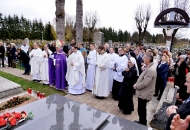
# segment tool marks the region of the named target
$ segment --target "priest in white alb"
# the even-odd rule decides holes
[[[72,47],[72,54],[68,57],[67,62],[67,68],[66,79],[68,83],[69,87],[68,88],[68,92],[71,94],[75,95],[79,94],[83,94],[85,91],[85,70],[84,59],[81,53],[81,52],[78,51],[78,47],[75,45],[73,46]]]
[[[33,77],[33,81],[38,82],[42,81],[41,80],[40,72],[41,60],[42,50],[40,49],[38,44],[36,43],[33,44],[33,49],[29,54],[31,61],[30,60],[31,68],[31,74]]]
[[[110,91],[109,80],[109,69],[108,67],[110,63],[110,59],[109,56],[105,50],[106,49],[102,46],[99,46],[98,49],[99,55],[98,53],[97,60],[96,65],[97,65],[96,69],[95,78],[95,84],[92,90],[92,92],[95,96],[95,98],[100,99],[104,99],[104,98],[109,96]]]
[[[52,52],[53,51],[50,51],[46,43],[44,46],[44,50],[42,51],[41,64],[40,68],[41,80],[43,81],[43,85],[49,85],[49,71],[48,58],[50,54],[51,56]]]
[[[128,59],[126,55],[124,55],[124,51],[123,48],[119,47],[121,48],[118,48],[118,52],[119,56],[117,57],[115,66],[114,67],[114,71],[116,71],[116,72],[113,79],[115,80],[113,80],[112,91],[112,98],[115,100],[119,100],[119,92],[124,76],[123,78],[122,73],[127,67],[128,69]]]
[[[91,52],[90,50],[89,54],[87,58],[88,67],[87,71],[86,84],[86,89],[90,91],[92,91],[93,85],[94,85],[95,73],[96,65],[95,65],[97,57],[97,53],[95,49],[95,43],[90,43],[90,48]]]
[[[117,58],[119,57],[117,56],[119,55],[115,54],[114,49],[114,47],[110,47],[110,49],[109,53],[110,51],[109,55],[110,59],[109,70],[109,81],[110,85],[109,83],[110,89],[110,91],[112,91],[113,79],[116,72],[116,71],[113,70],[115,66]]]

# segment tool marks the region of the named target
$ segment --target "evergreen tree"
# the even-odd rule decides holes
[[[52,27],[49,21],[45,26],[44,33],[44,39],[47,40],[55,40],[54,36],[52,32]]]

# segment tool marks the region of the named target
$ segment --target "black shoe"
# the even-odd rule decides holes
[[[49,84],[47,84],[43,83],[44,86],[49,86]]]
[[[128,115],[133,114],[130,112],[123,112],[123,114]]]
[[[133,122],[140,124],[142,124],[138,121],[136,120]]]
[[[104,99],[104,97],[95,96],[96,99]]]
[[[92,92],[92,90],[88,90],[87,88],[87,91]]]
[[[26,73],[21,74],[24,75],[26,75]]]
[[[31,81],[36,82],[39,81],[35,79]]]
[[[41,82],[41,80],[36,80],[37,82]]]
[[[156,97],[159,95],[157,94],[152,95],[155,97]]]
[[[157,99],[159,102],[161,98],[158,97]]]
[[[1,66],[4,67],[6,66]]]

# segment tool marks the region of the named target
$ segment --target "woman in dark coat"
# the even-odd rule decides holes
[[[133,86],[136,81],[137,73],[137,65],[134,64],[136,64],[135,59],[131,57],[128,61],[128,64],[129,68],[126,68],[126,70],[122,72],[122,74],[124,77],[121,87],[120,91],[119,92],[119,102],[118,106],[122,111],[123,109],[123,114],[131,114],[132,111],[134,111],[133,96]]]
[[[15,44],[13,43],[11,43],[11,47],[10,54],[12,61],[12,67],[15,68],[16,68],[16,62],[15,64],[16,58],[16,51]]]
[[[180,87],[184,85],[186,77],[186,71],[187,65],[185,61],[186,57],[185,55],[181,55],[180,54],[179,59],[174,66],[175,70],[176,70],[175,73],[175,78],[174,87],[177,86],[180,88]]]
[[[24,71],[23,75],[29,75],[30,67],[29,63],[30,59],[30,58],[24,51],[19,48],[17,48],[18,55],[20,60],[22,60],[22,64],[23,62],[25,69],[25,73]]]
[[[157,70],[157,78],[156,83],[155,92],[154,96],[158,96],[157,100],[160,100],[164,90],[166,86],[168,73],[169,69],[169,63],[168,65],[169,60],[169,57],[167,55],[163,55],[162,58],[161,62],[158,63]]]
[[[12,63],[11,54],[10,55],[11,51],[11,46],[9,42],[7,45],[7,55],[6,53],[8,60],[8,67],[12,67]]]

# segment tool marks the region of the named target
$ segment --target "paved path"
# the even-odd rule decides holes
[[[111,97],[111,95],[107,98],[103,100],[99,100],[94,98],[92,94],[93,93],[91,93],[87,91],[85,94],[81,95],[77,95],[75,96],[70,94],[66,95],[66,97],[76,101],[93,107],[100,110],[113,114],[131,121],[138,120],[137,105],[137,97],[135,96],[133,97],[134,105],[134,113],[133,111],[131,115],[125,115],[119,110],[118,105],[118,101],[114,101]],[[23,75],[21,74],[25,71],[18,69],[14,68],[10,68],[6,67],[4,68],[0,68],[1,71],[9,73],[16,76],[21,77],[25,79],[32,80],[32,76],[30,74],[29,76]],[[149,113],[147,113],[148,124],[150,122],[152,115],[149,115]]]

